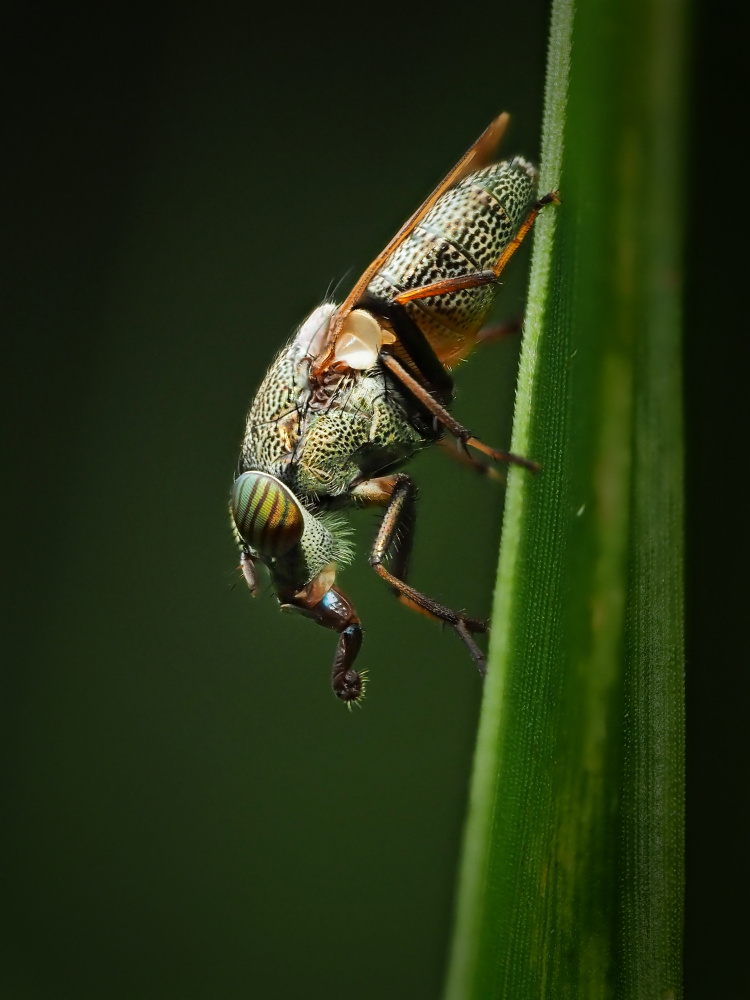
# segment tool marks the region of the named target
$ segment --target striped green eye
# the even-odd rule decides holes
[[[241,538],[252,548],[262,555],[277,557],[287,553],[301,538],[305,527],[300,505],[290,490],[273,476],[258,472],[246,472],[239,477],[234,484],[231,496],[230,509]]]

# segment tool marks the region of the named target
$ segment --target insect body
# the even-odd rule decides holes
[[[534,467],[528,460],[487,447],[449,414],[454,387],[449,371],[482,337],[481,328],[494,298],[498,277],[544,205],[557,199],[554,193],[536,200],[536,170],[521,157],[493,164],[493,152],[507,124],[507,114],[496,119],[364,273],[341,306],[325,303],[314,310],[271,366],[251,405],[230,505],[243,573],[253,593],[257,591],[256,563],[266,564],[282,608],[300,612],[340,634],[331,677],[335,694],[350,705],[363,695],[364,679],[353,665],[362,641],[361,623],[349,599],[335,584],[337,568],[352,558],[342,509],[348,506],[384,506],[385,511],[369,561],[403,603],[456,629],[482,673],[485,661],[472,635],[486,631],[487,623],[450,609],[408,585],[406,578],[415,520],[415,487],[409,476],[396,471],[419,450],[449,434],[491,458]]]

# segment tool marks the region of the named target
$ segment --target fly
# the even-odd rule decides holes
[[[545,205],[558,201],[556,191],[537,199],[537,170],[521,156],[495,163],[493,155],[509,121],[504,113],[492,123],[360,277],[341,306],[326,302],[315,309],[272,364],[250,407],[230,507],[243,575],[254,596],[258,592],[257,563],[266,565],[282,609],[298,612],[339,634],[332,672],[332,691],[351,708],[364,694],[364,674],[353,667],[362,642],[362,625],[350,600],[336,584],[337,570],[353,557],[342,510],[348,507],[381,507],[385,511],[370,553],[370,564],[403,604],[455,629],[482,675],[486,660],[473,637],[488,630],[487,622],[448,608],[406,582],[416,516],[416,489],[412,478],[398,470],[417,452],[451,434],[462,446],[464,460],[482,471],[488,466],[468,450],[534,470],[531,460],[486,446],[449,413],[454,390],[450,369],[488,335],[483,325],[497,290],[499,276]]]

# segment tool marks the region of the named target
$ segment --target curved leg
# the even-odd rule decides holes
[[[454,628],[466,646],[480,673],[485,674],[485,657],[472,638],[472,634],[488,632],[488,626],[486,622],[448,608],[407,584],[405,578],[414,535],[416,488],[410,477],[402,473],[361,484],[354,494],[367,503],[387,506],[371,551],[370,564],[377,574],[387,582],[400,601],[409,607],[433,619],[447,624]],[[383,563],[389,553],[393,558],[393,572],[388,571]]]
[[[482,476],[498,482],[505,482],[505,476],[492,465],[476,458],[460,445],[448,438],[442,438],[436,443],[449,458],[470,469]]]
[[[461,444],[457,447],[449,440],[443,437],[437,443],[448,457],[473,470],[483,476],[501,482],[506,482],[505,477],[492,465],[479,460],[469,453]],[[500,322],[481,328],[476,335],[476,345],[490,344],[520,333],[523,326],[523,317],[516,317],[510,320]]]
[[[410,375],[394,356],[381,351],[380,359],[383,364],[450,433],[465,445],[477,449],[497,461],[502,461],[519,465],[537,473],[540,467],[537,463],[518,455],[489,447],[477,439],[470,430],[456,421],[448,411],[438,403],[418,381]]]
[[[280,595],[282,609],[294,609],[324,627],[339,632],[339,640],[334,658],[331,681],[334,693],[350,707],[364,697],[367,672],[359,672],[352,667],[362,643],[362,631],[360,621],[348,597],[332,585],[314,604],[310,603],[311,597],[308,588],[295,594]]]

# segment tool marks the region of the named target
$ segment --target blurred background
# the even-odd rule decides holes
[[[350,20],[320,6],[258,15],[247,3],[108,5],[96,13],[29,6],[14,21],[3,213],[5,427],[4,576],[2,939],[0,996],[21,1000],[239,997],[438,998],[451,922],[454,883],[481,688],[460,641],[397,605],[366,564],[376,515],[355,514],[358,559],[342,580],[367,628],[361,663],[371,669],[368,699],[351,715],[331,694],[328,680],[336,637],[299,618],[282,616],[269,590],[254,602],[238,577],[226,506],[247,406],[270,360],[305,314],[339,281],[345,289],[495,114],[506,108],[514,117],[503,151],[538,159],[548,12],[543,0],[499,3],[493,9],[379,8]],[[740,976],[739,877],[747,872],[738,802],[746,798],[747,651],[741,631],[747,600],[742,553],[745,417],[736,344],[745,325],[741,242],[714,176],[736,188],[733,144],[742,82],[717,5],[696,3],[686,291],[686,397],[688,476],[688,996],[732,995]],[[412,465],[422,493],[412,580],[448,602],[484,616],[490,611],[503,491],[428,452]],[[459,371],[457,413],[489,442],[508,444],[518,343],[497,344]],[[509,271],[497,318],[522,314],[529,249]],[[699,184],[711,174],[711,201]]]

